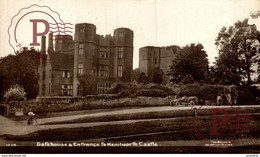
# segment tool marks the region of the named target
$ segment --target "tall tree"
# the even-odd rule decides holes
[[[216,73],[217,73],[216,77],[220,78],[219,82],[222,84],[243,84],[245,81],[248,86],[252,85],[251,77],[252,73],[257,72],[253,68],[259,61],[260,54],[259,33],[255,25],[248,24],[248,18],[243,21],[239,21],[234,24],[234,26],[230,26],[229,28],[223,27],[218,34],[215,45],[217,45],[219,52],[219,56],[216,61]]]
[[[154,68],[153,75],[153,81],[152,79],[153,83],[158,84],[162,84],[163,83],[163,79],[164,73],[160,68]]]
[[[79,81],[83,88],[83,92],[82,94],[83,96],[88,95],[95,95],[97,93],[96,88],[98,81],[97,76],[93,74],[87,73],[86,74],[79,76]]]
[[[39,61],[39,52],[32,48],[30,49],[31,50],[25,49],[20,53],[17,55],[9,55],[5,57],[0,59],[0,78],[1,76],[0,83],[0,98],[1,100],[3,95],[6,90],[7,90],[12,86],[17,84],[21,86],[25,89],[27,99],[31,99],[36,97],[38,92],[38,76],[37,72]]]
[[[139,83],[147,84],[148,82],[148,78],[144,72],[143,72],[139,75],[138,82]]]
[[[139,78],[139,77],[141,74],[140,70],[137,68],[133,70],[133,81],[134,81],[138,82]]]
[[[177,52],[175,58],[170,66],[170,71],[169,69],[168,75],[172,77],[170,81],[174,83],[179,83],[185,78],[186,80],[185,76],[189,75],[189,77],[192,77],[194,81],[200,82],[205,80],[208,73],[208,61],[206,51],[204,51],[204,48],[202,44],[192,44],[185,46],[182,50],[182,51]]]

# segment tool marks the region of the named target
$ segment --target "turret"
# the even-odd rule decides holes
[[[119,29],[115,29],[114,32],[114,45],[117,46],[128,46],[133,47],[133,31],[127,28],[117,28]]]
[[[114,61],[115,59],[114,66],[114,77],[116,77],[120,80],[126,82],[130,82],[132,81],[133,65],[133,31],[127,28],[119,28],[115,30],[114,31],[114,51],[115,49],[114,56]]]
[[[95,42],[96,30],[96,26],[92,24],[86,23],[79,23],[81,24],[76,24],[75,29],[75,42],[85,41],[86,42]]]
[[[86,75],[84,74],[93,75],[97,75],[97,62],[96,62],[98,55],[96,55],[97,49],[96,36],[96,26],[92,24],[86,23],[79,23],[81,24],[76,24],[75,28],[74,45],[74,69],[73,90],[73,95],[76,96],[82,95],[78,93],[78,88],[81,88],[80,82],[77,80],[77,76]],[[94,94],[97,92],[94,92],[90,94]],[[87,88],[91,89],[91,86]],[[94,84],[96,83],[91,83]]]

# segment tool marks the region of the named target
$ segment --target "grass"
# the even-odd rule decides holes
[[[83,123],[93,122],[97,122],[114,121],[128,120],[147,119],[151,119],[166,118],[179,117],[183,117],[188,116],[190,111],[188,110],[183,110],[181,111],[171,111],[153,112],[146,112],[136,113],[126,114],[114,115],[110,115],[95,117],[90,117],[82,118],[71,120],[66,121],[56,122],[45,123],[44,125],[48,125],[63,124]]]
[[[28,134],[29,135],[12,136],[14,135],[7,135],[3,136],[8,140],[23,141],[60,141],[81,140],[86,139],[105,138],[116,137],[111,140],[126,141],[135,141],[146,140],[150,141],[157,140],[155,141],[176,140],[200,140],[200,136],[195,136],[193,137],[188,135],[196,135],[197,133],[193,130],[191,130],[189,126],[192,126],[192,121],[185,117],[177,119],[170,119],[154,120],[143,122],[139,122],[127,124],[119,125],[106,125],[90,127],[70,128],[55,129],[43,130]],[[257,109],[246,109],[243,111],[250,110],[255,111],[255,114],[252,115],[252,120],[250,123],[250,129],[245,132],[237,131],[232,132],[229,128],[230,124],[218,126],[218,131],[222,133],[220,136],[211,136],[207,133],[211,132],[211,115],[204,115],[205,116],[199,115],[196,119],[196,127],[205,139],[225,139],[231,136],[233,132],[238,135],[243,135],[243,138],[260,138],[260,134],[259,133],[260,129],[259,125],[260,121],[260,115]],[[218,117],[223,119],[224,115],[218,115]],[[124,137],[118,137],[120,136],[126,136]],[[201,114],[203,113],[202,109]]]
[[[108,141],[159,141],[165,141],[186,140],[192,140],[211,139],[227,139],[232,138],[230,139],[245,138],[260,138],[259,130],[260,131],[259,125],[260,121],[259,119],[260,117],[259,113],[258,115],[254,115],[252,116],[253,120],[250,124],[250,129],[248,130],[243,131],[241,130],[237,130],[231,131],[228,126],[228,123],[227,125],[219,126],[216,130],[221,134],[217,136],[212,136],[208,134],[210,133],[212,128],[210,124],[211,124],[211,118],[208,116],[199,117],[198,120],[198,125],[196,125],[197,132],[192,129],[192,127],[188,127],[188,125],[193,126],[191,123],[185,123],[188,122],[183,120],[183,123],[178,124],[182,127],[166,132],[167,131],[162,132],[158,132],[153,134],[145,134],[122,137],[109,138]],[[198,136],[196,135],[200,134],[203,136]],[[186,124],[184,127],[183,124]],[[185,126],[186,126],[186,130],[185,131]],[[244,127],[240,126],[241,127],[240,129]]]
[[[69,116],[83,114],[90,114],[102,112],[116,111],[121,110],[136,108],[141,108],[139,107],[120,107],[118,108],[111,108],[103,109],[87,110],[83,110],[67,111],[63,111],[49,112],[37,113],[36,112],[38,120],[40,118],[60,117],[63,116]],[[22,115],[24,116],[18,116],[8,117],[11,118],[11,119],[16,121],[27,120],[28,118],[28,116],[26,115]],[[144,108],[143,106],[142,108]]]
[[[145,112],[126,114],[114,115],[110,115],[95,117],[89,117],[76,119],[72,120],[55,122],[45,123],[45,125],[66,124],[80,123],[97,122],[115,121],[126,120],[148,119],[168,118],[179,117],[186,117],[191,115],[191,110],[170,110],[172,111],[167,111],[149,112]],[[260,109],[256,108],[242,108],[242,110],[240,111],[251,113],[256,113],[260,111]],[[209,115],[211,115],[211,112],[208,110],[202,109],[199,113],[200,116]],[[231,109],[225,109],[230,112],[231,112]],[[224,113],[219,113],[222,114]]]

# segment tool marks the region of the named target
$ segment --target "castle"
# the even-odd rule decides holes
[[[178,46],[172,45],[174,46],[160,47],[148,46],[140,48],[139,51],[139,71],[147,76],[149,82],[155,82],[153,81],[155,77],[158,77],[158,71],[162,74],[163,78],[162,78],[163,83],[169,83],[170,79],[170,76],[167,75],[168,70],[169,72],[169,66],[173,63],[171,62],[175,59],[176,53],[181,51],[181,48]]]
[[[50,33],[48,37],[48,52],[54,52],[46,54],[46,37],[42,36],[41,47],[41,55],[39,69],[39,90],[38,97],[59,96],[71,96],[75,97],[79,96],[101,94],[105,93],[118,82],[132,82],[133,66],[133,31],[127,28],[119,28],[114,30],[113,36],[109,35],[103,36],[96,34],[96,26],[88,23],[81,23],[75,25],[74,41],[71,35],[56,35],[54,39],[53,33]],[[55,40],[55,45],[54,47],[53,40]]]

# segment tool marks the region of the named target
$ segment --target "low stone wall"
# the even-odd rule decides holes
[[[101,109],[123,107],[149,106],[168,105],[170,101],[169,97],[146,97],[140,96],[133,98],[129,98],[127,97],[121,98],[117,95],[94,95],[96,96],[78,97],[79,98],[67,97],[37,98],[37,100],[33,100],[11,103],[9,104],[10,108],[8,114],[10,116],[19,116],[26,115],[29,109],[32,109],[34,112],[39,113],[53,112],[66,111],[87,110],[88,109]]]
[[[36,98],[36,102],[46,104],[58,104],[56,103],[63,104],[73,103],[77,102],[86,101],[105,100],[110,100],[119,99],[120,97],[120,95],[118,94],[104,94],[100,95],[88,95],[84,97],[77,97],[61,96],[45,97],[38,97]]]

